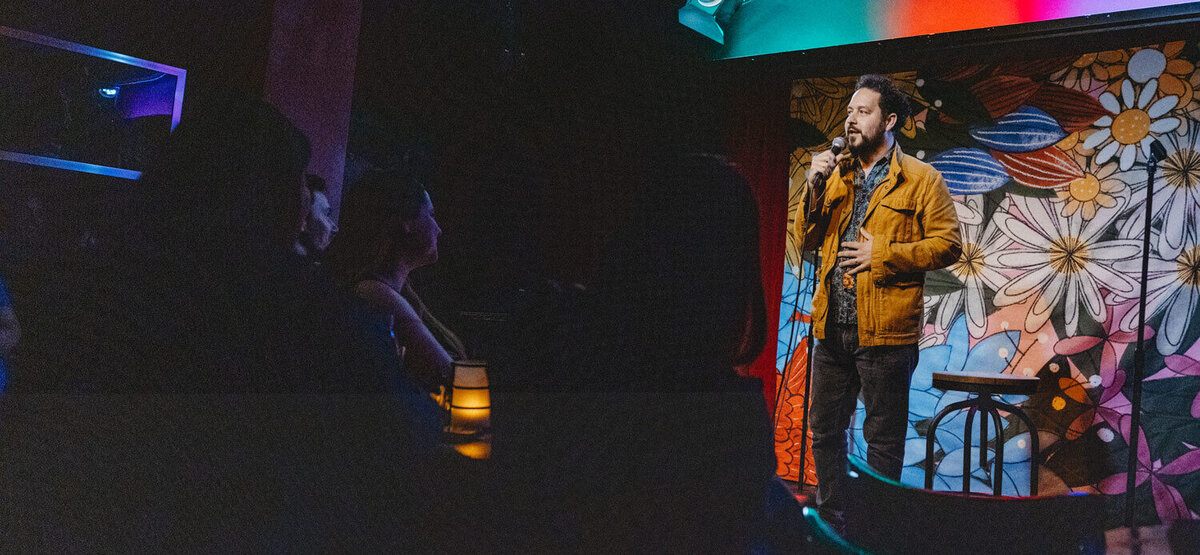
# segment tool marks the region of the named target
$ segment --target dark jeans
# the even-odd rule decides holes
[[[817,500],[820,513],[836,527],[841,526],[841,513],[844,507],[842,476],[846,470],[847,432],[860,390],[866,409],[863,432],[868,445],[867,461],[870,466],[884,476],[899,480],[903,463],[906,436],[910,380],[918,359],[917,345],[860,347],[857,327],[826,325],[826,339],[818,341],[814,347],[811,389],[810,422],[813,437],[812,446],[818,481]]]

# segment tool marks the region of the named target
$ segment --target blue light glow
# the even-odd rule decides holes
[[[690,3],[679,9],[678,16],[679,23],[696,31],[716,42],[720,44],[724,44],[724,33],[712,14]]]
[[[4,151],[0,151],[0,160],[28,164],[115,177],[135,180],[141,177],[141,172],[132,170],[65,160],[54,158]]]
[[[0,25],[0,35],[31,43],[155,71],[175,77],[174,98],[171,114],[171,131],[180,123],[187,70],[114,52],[28,32]],[[129,179],[138,179],[142,173],[137,171],[100,165],[6,151],[0,151],[0,160],[23,163]],[[115,98],[118,92],[118,87],[103,87],[98,93],[107,98]]]

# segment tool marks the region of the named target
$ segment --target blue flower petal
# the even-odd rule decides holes
[[[1026,432],[1015,436],[1006,441],[1004,445],[1004,456],[1005,466],[1012,463],[1024,463],[1030,459],[1031,453],[1031,446],[1029,441],[1030,435]]]
[[[807,337],[809,325],[793,319],[794,311],[798,309],[802,314],[809,314],[811,310],[811,297],[810,292],[811,280],[806,272],[811,272],[812,265],[806,262],[803,265],[804,279],[799,279],[789,270],[785,268],[780,309],[776,357],[776,369],[780,374],[784,371],[787,361],[792,357],[792,352],[800,343],[800,338]],[[797,294],[799,298],[797,304]]]
[[[923,465],[917,464],[918,465],[906,466],[902,469],[901,482],[909,486],[920,488],[924,488],[925,473]]]
[[[1002,402],[1013,405],[1019,406],[1030,398],[1026,395],[1007,394],[1005,395],[999,395],[998,397]]]
[[[967,410],[959,410],[949,414],[939,423],[936,433],[936,439],[942,450],[948,452],[962,447]],[[936,411],[940,412],[943,408],[952,403],[964,400],[968,397],[965,392],[951,391],[944,394],[938,404]],[[972,424],[977,426],[977,421]]]
[[[970,348],[970,340],[966,322],[965,314],[957,318],[948,333],[947,344],[953,349],[946,363],[946,371],[951,372],[963,371],[965,362],[966,362]]]
[[[781,328],[780,333],[780,337],[777,342],[776,365],[776,372],[782,374],[785,370],[786,366],[792,356],[792,352],[799,346],[800,336],[796,333],[802,329],[798,328]],[[791,341],[788,340],[788,336],[791,336]],[[807,330],[804,328],[805,334]]]
[[[989,148],[1004,152],[1031,152],[1056,144],[1068,135],[1055,119],[1042,110],[1028,106],[1023,106],[998,119],[995,125],[971,129],[970,134],[975,140]]]
[[[964,369],[974,372],[993,373],[1002,373],[1017,354],[1017,345],[1020,335],[1017,331],[998,332],[982,340],[973,348],[967,358]]]
[[[1030,475],[1030,467],[1027,462],[1015,463],[1011,464],[1007,462],[1007,451],[1006,454],[1006,461],[1002,468],[1003,478],[1001,484],[1001,493],[1005,495],[1014,496],[1024,496],[1029,495]]]
[[[971,194],[984,193],[1000,187],[1009,181],[1009,177],[1004,166],[985,151],[975,148],[955,148],[941,152],[930,160],[930,164],[943,175],[951,194]]]
[[[938,491],[958,491],[959,487],[958,484],[952,484],[951,481],[935,473],[934,480],[933,490]]]
[[[918,363],[914,371],[910,388],[914,390],[927,390],[932,388],[932,373],[945,371],[951,348],[944,345],[937,345],[919,351]]]
[[[865,407],[860,399],[857,403],[857,408],[852,418],[851,427],[851,439],[849,447],[849,452],[866,460],[867,454],[867,444],[863,432],[863,423],[865,419]]]
[[[963,456],[964,453],[962,448],[950,450],[940,462],[936,470],[937,475],[949,478],[962,478]]]
[[[939,412],[950,404],[960,401],[966,400],[968,396],[967,392],[957,391],[947,391],[941,397],[937,406]],[[966,409],[961,409],[946,416],[939,425],[939,429],[952,419],[956,419],[960,417],[965,417]]]
[[[955,417],[950,417],[943,421],[935,433],[937,447],[946,452],[963,447],[963,436],[965,419],[965,415],[955,415]]]
[[[943,478],[951,485],[948,489],[954,491],[961,491],[961,481],[963,473],[963,463],[964,449],[958,449],[948,453],[939,464],[936,475]],[[988,471],[979,466],[977,446],[972,451],[970,491],[981,493],[990,493],[992,488],[988,480]],[[993,454],[988,450],[988,462],[992,460]]]
[[[933,390],[920,391],[914,390],[910,391],[909,409],[910,417],[919,420],[931,418],[936,414],[937,406],[941,398],[941,392],[935,389]]]
[[[973,493],[991,494],[993,490],[989,478],[988,471],[978,467],[978,462],[973,459],[972,464],[974,468],[972,472],[972,479],[970,483],[970,491]],[[992,459],[989,454],[989,461]]]
[[[922,438],[909,438],[905,442],[904,465],[912,465],[922,462],[925,458],[926,441]]]

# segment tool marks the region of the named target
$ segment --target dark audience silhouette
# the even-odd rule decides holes
[[[774,472],[773,444],[760,381],[739,376],[737,369],[758,355],[765,342],[764,306],[759,274],[757,209],[746,182],[729,163],[713,155],[670,156],[656,164],[628,219],[613,238],[603,268],[590,289],[564,288],[530,303],[513,323],[512,351],[498,362],[493,374],[496,471],[502,487],[499,518],[520,548],[538,551],[671,552],[747,552],[754,544],[766,512],[767,491]]]
[[[436,534],[423,508],[428,496],[424,467],[438,440],[440,416],[429,398],[404,378],[384,323],[293,251],[304,215],[301,198],[309,145],[302,134],[275,109],[260,101],[192,94],[190,112],[145,172],[128,230],[126,248],[111,276],[97,276],[119,300],[96,337],[95,364],[80,371],[71,390],[87,394],[11,396],[3,400],[0,477],[0,513],[23,516],[0,524],[0,549],[56,551],[198,550],[211,551],[411,551]]]
[[[342,207],[342,232],[327,252],[326,266],[342,286],[388,320],[410,378],[435,392],[439,385],[449,385],[452,357],[423,319],[418,303],[414,301],[409,277],[412,271],[434,263],[438,258],[438,239],[442,232],[434,216],[434,207],[425,188],[430,174],[415,163],[406,163],[401,169],[370,171],[348,189]]]

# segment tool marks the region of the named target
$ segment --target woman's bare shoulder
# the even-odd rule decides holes
[[[399,314],[413,311],[410,305],[398,292],[386,283],[372,279],[365,279],[357,283],[354,288],[354,294],[373,308],[393,314]]]

